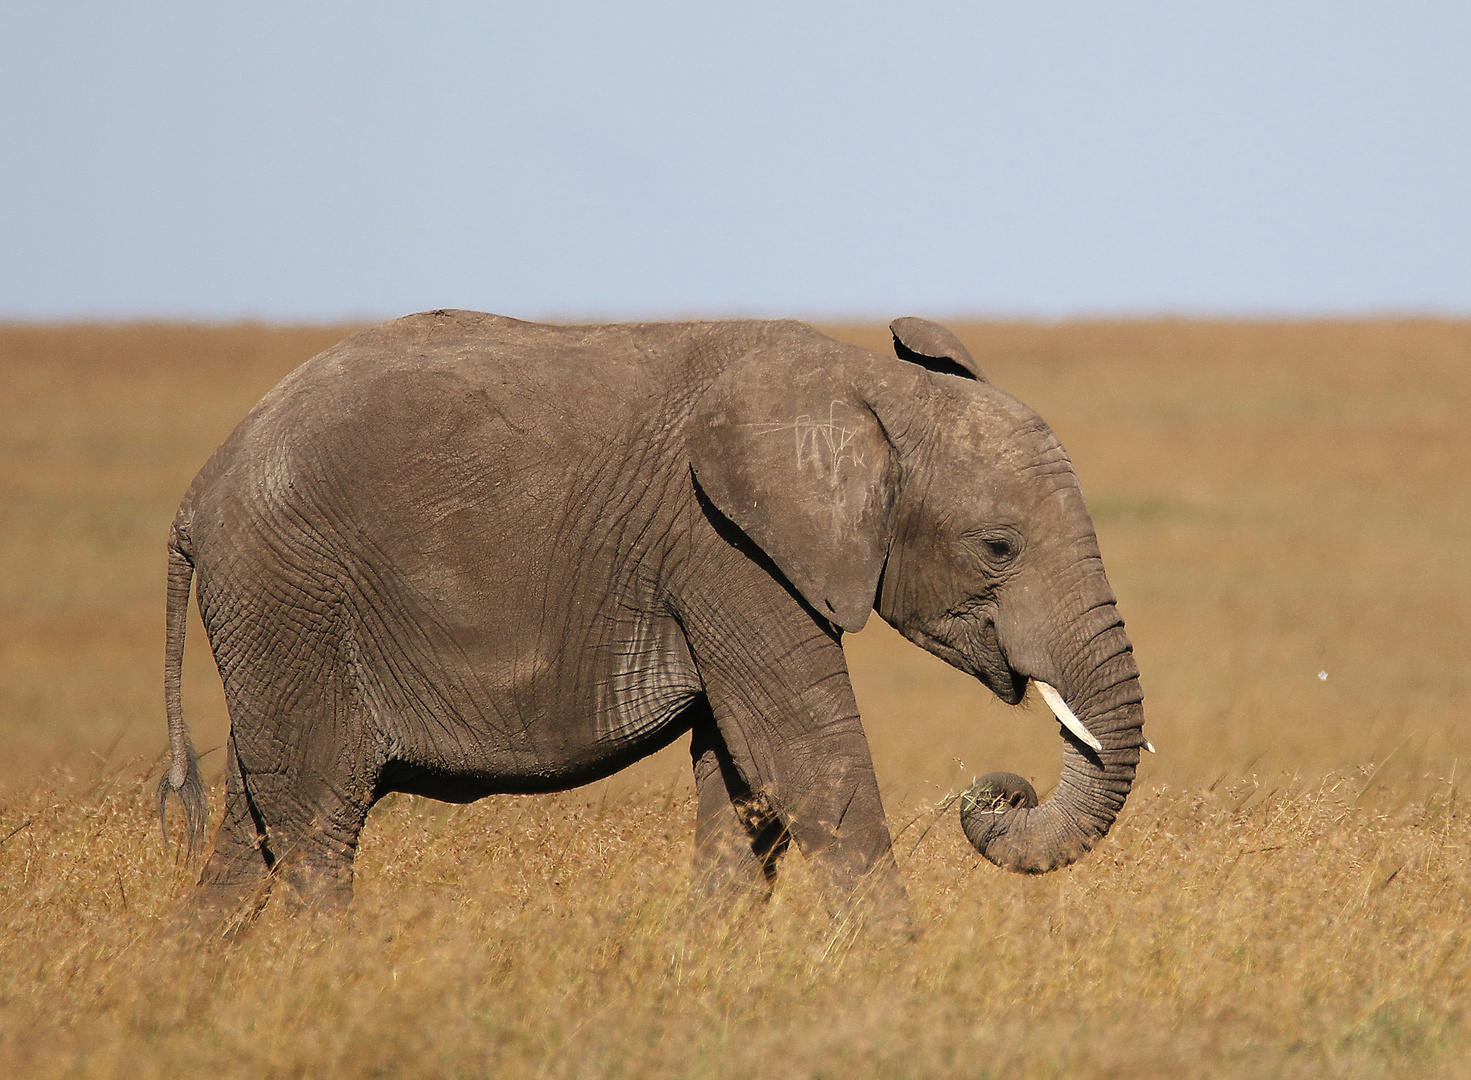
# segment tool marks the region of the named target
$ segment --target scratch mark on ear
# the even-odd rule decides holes
[[[826,420],[814,419],[807,413],[797,413],[791,423],[774,422],[747,424],[759,435],[791,432],[794,442],[795,465],[800,469],[809,461],[821,471],[830,471],[835,475],[845,459],[861,469],[866,463],[861,447],[854,442],[859,432],[858,428],[847,426],[838,419],[838,409],[852,407],[840,400],[832,400]]]

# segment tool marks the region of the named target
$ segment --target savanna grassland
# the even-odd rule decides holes
[[[847,648],[921,935],[914,943],[866,935],[822,912],[799,855],[789,856],[771,909],[728,924],[692,917],[685,898],[694,806],[682,745],[588,790],[451,807],[399,796],[380,804],[363,836],[356,903],[344,924],[285,918],[271,907],[247,933],[198,942],[168,932],[196,871],[160,846],[151,797],[161,755],[164,541],[175,504],[196,469],[261,392],[344,329],[0,326],[0,1077],[254,1077],[1471,1076],[1471,723],[1471,323],[1424,320],[1266,324],[1175,321],[955,326],[994,380],[1037,408],[1059,433],[1077,465],[1142,669],[1152,757],[1110,838],[1077,867],[1035,879],[1007,875],[980,861],[963,839],[950,797],[977,773],[1010,768],[1049,789],[1061,760],[1055,723],[1035,704],[1011,710],[874,620]],[[227,721],[197,616],[186,662],[185,702],[200,748],[218,748]],[[885,347],[878,325],[834,328],[836,336]],[[217,814],[221,754],[203,758]]]

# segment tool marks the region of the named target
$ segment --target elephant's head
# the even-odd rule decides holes
[[[1030,681],[1045,691],[1064,725],[1064,766],[1060,785],[1040,806],[1026,781],[1005,773],[988,777],[962,809],[966,835],[995,864],[1021,872],[1043,872],[1072,863],[1105,835],[1126,799],[1145,740],[1138,673],[1073,466],[1052,431],[1032,410],[989,383],[962,344],[944,328],[917,318],[893,323],[897,359],[859,352],[815,335],[800,352],[758,350],[729,367],[705,397],[692,424],[691,451],[697,480],[711,501],[761,547],[811,607],[842,630],[858,630],[873,608],[906,637],[981,681],[1009,705],[1020,702]]]

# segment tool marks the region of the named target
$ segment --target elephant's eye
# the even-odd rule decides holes
[[[1014,549],[1010,541],[1004,538],[987,538],[981,542],[988,554],[997,562],[1008,562],[1014,555]]]
[[[968,540],[975,552],[990,566],[997,569],[1004,567],[1016,560],[1023,547],[1022,539],[1015,529],[1007,527],[993,527],[969,535]]]

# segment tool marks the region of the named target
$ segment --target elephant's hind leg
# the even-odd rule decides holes
[[[371,737],[353,672],[340,647],[341,623],[318,628],[299,613],[258,623],[275,631],[244,642],[253,647],[250,664],[221,663],[232,733],[231,781],[222,843],[205,871],[205,887],[231,891],[247,887],[268,871],[271,896],[293,907],[329,910],[345,909],[351,898],[358,837],[374,802],[381,767],[375,738]],[[293,636],[281,627],[308,628]],[[229,641],[228,661],[238,655]]]
[[[263,850],[271,869],[273,895],[294,908],[329,912],[344,910],[352,899],[355,858],[360,834],[375,798],[376,772],[347,745],[309,741],[293,748],[283,767],[270,772],[250,773],[248,755],[245,759],[253,806],[264,832]]]
[[[698,802],[695,836],[694,885],[697,893],[720,908],[728,909],[744,898],[769,899],[780,859],[791,842],[784,819],[760,796],[754,794],[739,775],[706,707],[693,726],[691,749]]]
[[[250,798],[240,766],[233,736],[227,743],[225,774],[226,791],[225,814],[215,838],[214,848],[201,876],[196,893],[196,901],[204,906],[250,918],[264,901],[269,887],[271,865],[265,843],[265,832]]]

